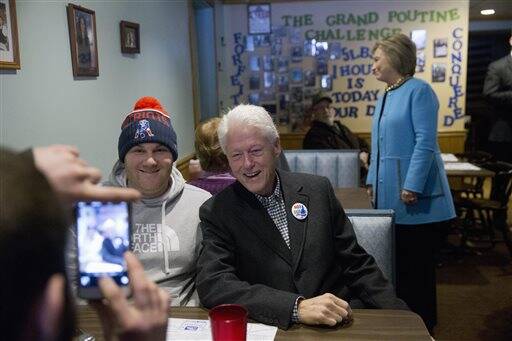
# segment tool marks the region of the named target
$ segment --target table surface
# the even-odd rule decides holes
[[[346,326],[335,328],[325,328],[296,325],[286,331],[278,329],[275,339],[276,341],[285,340],[291,340],[295,341],[306,340],[419,340],[431,341],[431,339],[423,322],[419,316],[409,311],[391,310],[354,309],[354,319],[352,323]],[[78,324],[81,329],[95,336],[97,340],[102,340],[101,325],[95,312],[89,306],[79,306],[77,312]],[[169,316],[176,318],[201,319],[208,319],[207,309],[187,307],[171,307]]]
[[[371,209],[372,207],[370,200],[365,188],[358,187],[360,188],[337,188],[334,190],[337,198],[341,204],[344,209]]]
[[[479,170],[449,170],[451,169],[446,170],[446,173],[448,177],[494,177],[495,173],[493,171],[477,166],[481,169]],[[452,164],[457,162],[451,162]]]

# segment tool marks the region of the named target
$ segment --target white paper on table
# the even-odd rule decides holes
[[[457,162],[459,161],[457,157],[453,154],[449,153],[442,153],[441,156],[443,162]]]
[[[170,341],[181,340],[193,340],[208,341],[212,340],[210,325],[210,321],[208,320],[180,319],[182,318],[169,318],[166,340]],[[247,323],[247,341],[273,341],[277,332],[277,327],[256,323]]]
[[[444,164],[445,170],[462,170],[460,171],[468,170],[472,170],[476,171],[481,170],[481,168],[470,163],[466,162],[450,162]]]

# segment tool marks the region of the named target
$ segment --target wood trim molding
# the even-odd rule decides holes
[[[438,141],[441,151],[445,153],[457,153],[464,152],[464,148],[467,132],[465,131],[457,131],[455,132],[449,131],[438,133]],[[305,134],[304,132],[300,133],[281,133],[280,138],[281,144],[283,149],[302,149],[302,145]],[[371,132],[361,132],[359,133],[354,133],[359,137],[365,139],[371,145]]]
[[[192,153],[178,160],[175,165],[176,167],[181,173],[187,182],[190,178],[188,169],[189,161],[194,158],[195,158],[195,153]]]
[[[192,82],[192,99],[193,103],[194,125],[195,128],[200,122],[200,113],[199,90],[198,58],[197,53],[198,48],[197,45],[197,38],[195,24],[194,10],[192,1],[188,1],[189,37],[189,46],[191,66]]]

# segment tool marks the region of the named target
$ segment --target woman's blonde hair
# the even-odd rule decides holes
[[[221,120],[218,116],[201,123],[195,130],[195,148],[197,156],[200,162],[201,168],[206,171],[225,171],[229,169],[229,165],[227,159],[220,146],[217,130]]]
[[[398,33],[385,38],[374,45],[372,52],[373,53],[380,48],[385,54],[393,68],[402,76],[414,76],[416,65],[416,47],[413,41],[409,37],[402,33]]]

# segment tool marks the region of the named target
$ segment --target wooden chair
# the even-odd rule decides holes
[[[468,239],[489,243],[491,249],[498,242],[504,241],[512,257],[512,242],[509,228],[507,224],[507,216],[508,204],[512,191],[512,164],[500,162],[482,164],[482,167],[491,170],[495,172],[495,176],[492,180],[491,191],[489,198],[460,198],[456,201],[456,205],[460,211],[462,216],[464,229],[463,232],[463,243]],[[503,240],[496,237],[495,230],[502,232]]]
[[[455,198],[463,197],[468,198],[483,198],[483,186],[485,178],[481,177],[464,177],[461,182],[451,183],[451,190],[454,197]],[[493,161],[493,155],[483,151],[473,151],[475,152],[460,153],[455,155],[459,160],[471,163],[480,166]]]

